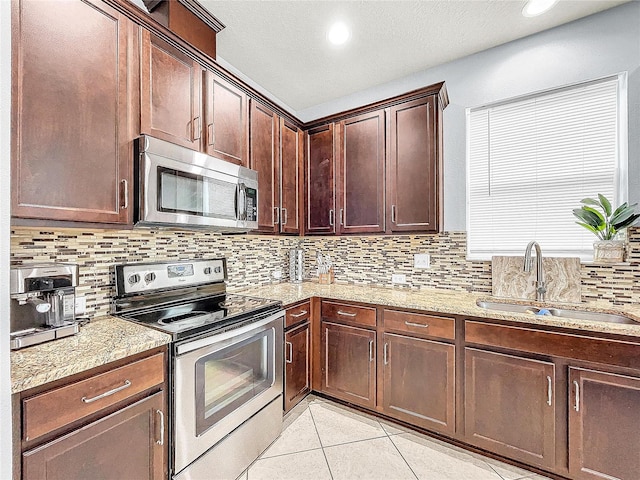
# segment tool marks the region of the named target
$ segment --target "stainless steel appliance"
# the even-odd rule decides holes
[[[136,180],[134,206],[136,226],[152,226],[204,228],[225,232],[243,232],[258,228],[258,172],[171,143],[147,136],[141,136],[137,141],[134,171]]]
[[[11,301],[10,316],[10,327],[11,349],[18,349],[75,334],[79,331],[79,327],[75,320],[75,289],[78,277],[78,269],[76,265],[62,264],[36,264],[30,265],[15,266],[10,269],[10,295]]]
[[[283,312],[280,302],[225,293],[226,259],[189,260],[148,264],[119,265],[115,267],[117,295],[113,305],[113,312],[124,318],[171,334],[174,340],[171,346],[171,453],[170,467],[172,479],[235,478],[280,434],[282,425],[283,365]]]

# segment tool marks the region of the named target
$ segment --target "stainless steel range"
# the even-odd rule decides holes
[[[225,259],[119,265],[115,267],[116,283],[116,297],[113,304],[113,314],[165,332],[173,336],[171,363],[171,429],[172,445],[170,463],[171,477],[177,480],[192,479],[236,478],[279,434],[282,426],[283,312],[280,302],[227,293],[224,288],[227,275]]]

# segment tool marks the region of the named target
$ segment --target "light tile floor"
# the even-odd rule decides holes
[[[282,435],[240,476],[239,480],[403,480],[546,480],[543,476],[479,455],[399,427],[340,405],[310,395],[286,416]]]

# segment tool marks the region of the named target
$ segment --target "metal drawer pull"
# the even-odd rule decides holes
[[[391,207],[391,222],[395,224],[396,222],[396,207],[397,206],[393,205]]]
[[[549,376],[547,376],[548,389],[547,390],[547,403],[550,407],[552,404],[552,378]]]
[[[282,212],[281,216],[282,220],[282,225],[286,225],[288,220],[287,208],[281,208]]]
[[[131,386],[132,382],[126,379],[123,385],[115,388],[92,398],[82,397],[82,402],[87,403],[91,403],[103,398],[110,396],[127,388]]]
[[[354,313],[344,312],[338,309],[337,314],[340,315],[351,317],[354,317],[358,314]]]
[[[128,182],[126,179],[122,179],[121,182],[123,186],[123,201],[120,208],[127,209],[129,205],[128,190]]]
[[[156,413],[159,414],[160,418],[160,439],[155,442],[159,445],[164,445],[165,433],[165,421],[164,414],[165,413],[160,410],[156,410]]]
[[[292,363],[292,343],[290,342],[285,342],[285,343],[288,348],[288,354],[289,352],[288,358],[285,358],[285,362],[288,363]]]
[[[384,365],[388,365],[388,343],[384,343],[383,352],[383,357]]]
[[[415,327],[423,328],[427,328],[430,326],[427,324],[423,324],[406,321],[405,320],[405,325]]]
[[[275,214],[274,215],[274,220],[273,224],[277,226],[280,222],[280,209],[277,207],[273,207],[274,209]]]
[[[208,129],[209,133],[208,138],[208,145],[213,146],[215,142],[214,124],[212,123],[208,125]]]
[[[574,408],[576,412],[580,412],[580,397],[579,386],[578,382],[574,380],[573,383],[575,387],[575,403]]]
[[[369,346],[369,359],[371,363],[374,359],[373,354],[373,350],[374,342],[371,340],[370,339]]]
[[[307,310],[304,310],[299,313],[295,314],[291,314],[290,316],[294,318],[298,318],[303,316],[307,314],[308,313]]]
[[[333,215],[334,217],[334,212],[333,210],[329,210],[329,226],[334,226],[334,220]]]
[[[344,209],[340,209],[339,215],[339,219],[340,225],[344,225]]]
[[[193,129],[194,130],[193,137],[194,140],[197,140],[201,138],[201,128],[200,117],[198,116],[199,117],[195,117],[192,123]],[[197,128],[196,125],[196,121],[197,123]]]

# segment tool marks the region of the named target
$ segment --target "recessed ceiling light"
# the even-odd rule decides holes
[[[522,15],[526,17],[532,17],[540,15],[551,9],[557,2],[557,0],[528,0],[524,7],[522,11]]]
[[[335,22],[329,29],[327,33],[327,37],[328,41],[334,45],[341,45],[345,43],[350,39],[351,33],[348,27],[344,23],[340,22]]]

